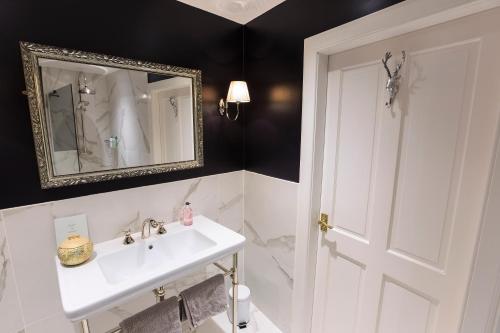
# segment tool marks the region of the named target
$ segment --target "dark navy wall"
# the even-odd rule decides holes
[[[285,2],[247,24],[245,30],[245,78],[248,82],[252,100],[245,108],[245,169],[267,175],[297,182],[299,181],[302,87],[303,59],[303,39],[399,2],[401,0],[286,0]]]
[[[0,0],[0,209],[11,207],[178,180],[224,172],[245,169],[271,176],[294,181],[299,179],[303,48],[303,39],[394,4],[401,0],[288,0],[243,27],[235,23],[172,0],[126,1],[110,0],[104,1],[92,0],[71,2],[59,0],[42,1],[30,0]],[[20,40],[181,66],[201,69],[203,73],[203,95],[205,166],[198,169],[41,191],[35,156],[27,100],[20,92],[25,89],[18,44]],[[216,108],[218,99],[226,95],[229,81],[243,77],[248,81],[252,102],[244,106],[243,117],[236,122],[230,122],[218,116]]]
[[[243,121],[232,123],[218,116],[216,108],[218,98],[225,95],[230,81],[241,77],[242,60],[242,26],[224,19],[172,0],[127,1],[107,0],[66,1],[58,0],[43,1],[35,0],[0,0],[0,208],[4,208],[158,183],[243,169]],[[203,94],[205,167],[192,170],[55,189],[41,190],[39,181],[27,100],[20,92],[25,89],[18,41],[27,41],[136,59],[201,69],[204,89]]]

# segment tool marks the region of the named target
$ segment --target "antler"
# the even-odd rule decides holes
[[[392,75],[389,68],[388,67],[387,63],[388,61],[392,56],[391,52],[386,52],[384,58],[383,57],[382,62],[389,78],[392,78]]]
[[[402,54],[402,59],[401,63],[397,64],[396,68],[393,75],[396,77],[399,75],[399,71],[400,71],[402,67],[405,62],[406,58],[406,53],[403,49]]]

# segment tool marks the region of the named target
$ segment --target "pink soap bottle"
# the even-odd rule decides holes
[[[193,221],[193,216],[192,209],[189,202],[186,202],[181,211],[181,222],[184,226],[188,226],[192,225]]]

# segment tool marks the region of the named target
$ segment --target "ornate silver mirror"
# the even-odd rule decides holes
[[[199,167],[203,165],[203,139],[201,99],[201,71],[66,49],[21,42],[21,49],[37,157],[42,188],[49,188]]]

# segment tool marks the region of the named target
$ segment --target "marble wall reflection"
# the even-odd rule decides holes
[[[14,333],[19,332],[40,333],[44,332],[61,333],[79,332],[79,329],[65,318],[61,307],[54,262],[55,254],[54,218],[78,214],[87,214],[89,231],[93,242],[100,242],[121,236],[124,229],[131,228],[135,231],[139,231],[141,221],[149,216],[175,221],[180,208],[186,200],[192,202],[195,213],[202,214],[238,232],[243,232],[243,171],[234,172],[163,184],[51,202],[30,206],[14,208],[1,211],[0,232],[0,329],[1,333]],[[94,332],[104,332],[114,327],[123,319],[153,304],[154,300],[153,295],[145,294],[129,302],[94,316],[89,321]],[[168,293],[172,295],[189,286],[203,280],[218,272],[215,268],[208,266],[189,276],[167,286]],[[244,277],[243,264],[240,275]]]
[[[104,111],[110,119],[108,124],[110,125],[110,135],[104,141],[114,136],[118,138],[118,144],[116,150],[117,158],[113,158],[113,163],[112,168],[121,168],[129,166],[136,166],[152,164],[150,146],[152,134],[152,120],[148,111],[148,99],[142,97],[147,91],[147,77],[145,73],[134,71],[119,70],[106,76],[107,85],[109,90],[105,99],[98,100],[102,106],[106,101],[108,104],[108,112]],[[114,152],[111,148],[109,152]],[[107,148],[111,147],[108,143]]]
[[[80,173],[192,160],[194,159],[194,135],[192,82],[190,78],[148,74],[140,71],[51,60],[40,59],[46,113],[48,120],[55,174],[59,175]]]

